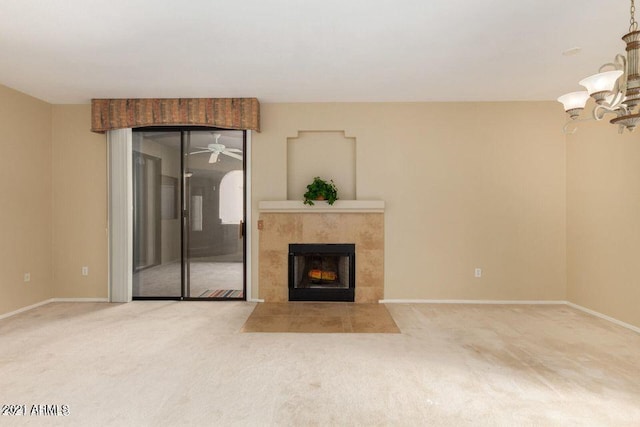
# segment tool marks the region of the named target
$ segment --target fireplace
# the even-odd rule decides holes
[[[289,301],[341,301],[354,302],[355,294],[355,244],[289,244]]]
[[[283,303],[289,301],[289,244],[350,243],[355,245],[355,256],[357,263],[351,271],[355,276],[352,290],[346,291],[355,293],[354,303],[375,303],[384,298],[384,230],[385,218],[383,201],[339,200],[330,206],[325,202],[318,202],[313,206],[304,205],[301,200],[289,200],[285,201],[259,201],[259,258],[258,267],[259,297],[266,302]]]

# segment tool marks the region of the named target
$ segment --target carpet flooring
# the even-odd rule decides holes
[[[0,425],[93,426],[555,426],[640,426],[640,334],[565,306],[515,306],[420,304],[387,304],[387,308],[402,333],[359,334],[327,333],[239,333],[257,304],[238,301],[217,302],[137,301],[127,304],[89,303],[51,303],[0,321],[0,404],[32,405],[68,405],[68,416],[0,416]]]

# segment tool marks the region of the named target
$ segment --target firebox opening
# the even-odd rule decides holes
[[[348,301],[353,302],[355,298],[355,244],[289,244],[289,301]]]

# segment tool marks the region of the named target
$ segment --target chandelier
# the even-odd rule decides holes
[[[600,121],[608,114],[613,114],[617,116],[609,121],[613,124],[619,126],[619,132],[622,133],[626,129],[632,132],[640,122],[640,35],[635,17],[635,0],[631,0],[629,32],[621,38],[626,44],[626,57],[620,54],[616,55],[614,61],[600,66],[599,73],[583,79],[578,83],[587,90],[565,94],[557,99],[563,105],[570,118],[564,128],[564,133],[572,133],[576,132],[575,123],[591,119],[577,120],[590,97],[594,99],[596,103],[592,113],[593,119]]]

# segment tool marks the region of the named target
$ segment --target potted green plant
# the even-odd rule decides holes
[[[307,191],[304,195],[304,204],[310,205],[314,205],[314,201],[319,200],[326,200],[330,206],[338,199],[337,189],[332,179],[328,182],[318,177],[314,177],[313,182],[307,186]]]

